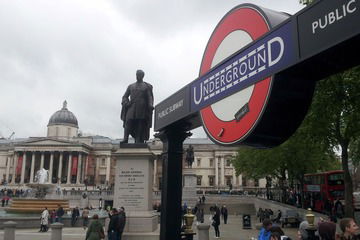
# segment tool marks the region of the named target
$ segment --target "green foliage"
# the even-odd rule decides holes
[[[312,3],[314,1],[312,0],[300,0],[300,3],[304,5],[308,5]]]
[[[339,169],[339,163],[333,154],[324,151],[324,146],[311,138],[307,132],[308,126],[305,120],[305,122],[291,138],[280,146],[270,149],[239,148],[237,156],[233,160],[233,161],[237,174],[243,173],[249,177],[256,179],[268,176],[279,178],[282,178],[286,170],[290,179],[301,180],[305,173],[330,170],[335,169]]]
[[[324,80],[318,82],[310,116],[311,128],[312,134],[329,150],[335,152],[340,152],[342,165],[345,174],[345,214],[350,217],[353,215],[352,203],[353,193],[352,179],[349,170],[349,158],[355,164],[359,162],[360,152],[360,83],[360,65],[342,73],[336,74]]]

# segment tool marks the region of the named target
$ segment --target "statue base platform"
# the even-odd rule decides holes
[[[120,142],[120,148],[148,148],[148,147],[147,143],[126,143]]]
[[[117,208],[124,207],[126,212],[127,220],[125,228],[125,232],[135,233],[142,232],[151,232],[155,231],[158,225],[158,215],[153,209],[152,195],[153,173],[153,161],[155,156],[149,149],[147,144],[130,144],[132,143],[120,145],[122,146],[114,155],[116,158],[116,172],[114,190],[114,201],[113,206]]]
[[[183,171],[184,184],[183,189],[182,198],[182,202],[187,204],[187,206],[195,207],[193,206],[195,206],[197,202],[196,185],[196,173],[195,169],[189,168],[184,168]]]

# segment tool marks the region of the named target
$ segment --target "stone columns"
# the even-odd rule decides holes
[[[85,164],[83,165],[85,165],[83,173],[84,177],[82,178],[85,179],[90,180],[88,179],[87,178],[88,173],[87,173],[89,162],[89,157],[90,156],[86,155]]]
[[[225,175],[224,162],[224,158],[222,155],[221,160],[221,164],[220,162],[221,166],[221,186],[225,186]]]
[[[215,186],[218,186],[219,184],[219,179],[218,164],[218,156],[215,156]]]
[[[58,183],[61,184],[62,170],[63,154],[63,152],[60,152],[59,157],[58,173]]]
[[[43,167],[44,169],[44,162],[45,152],[41,152],[41,156],[40,167],[40,171]]]
[[[243,187],[242,186],[242,175],[241,173],[238,177],[239,186]]]
[[[57,222],[50,225],[52,231],[51,232],[51,240],[62,240],[62,229],[64,224]]]
[[[7,161],[5,162],[7,162],[6,169],[6,179],[5,179],[8,184],[9,181],[10,167],[11,158],[9,157],[7,157]]]
[[[54,152],[51,152],[50,159],[49,173],[49,177],[48,182],[51,183],[52,183],[53,171],[54,154]]]
[[[157,164],[158,154],[154,160],[154,164],[153,179],[153,186],[157,188],[158,188],[157,181]]]
[[[109,184],[110,182],[110,171],[111,159],[109,155],[106,159],[106,183]]]
[[[81,173],[81,168],[82,156],[81,152],[79,152],[78,157],[77,171],[77,175],[76,184],[80,184],[80,180],[81,176],[80,177]]]
[[[23,157],[22,166],[21,173],[21,177],[20,184],[24,184],[25,171],[26,161],[26,153],[24,150]]]
[[[232,171],[233,175],[233,179],[232,184],[233,186],[237,186],[236,181],[236,174],[235,167],[233,167]]]
[[[69,156],[68,163],[67,180],[67,184],[70,184],[71,182],[71,176],[72,160],[72,154],[70,151]]]
[[[34,170],[35,164],[36,152],[32,152],[31,168],[30,175],[30,183],[33,183],[34,181]]]
[[[8,221],[3,224],[4,226],[4,240],[15,240],[15,231],[17,223],[12,221]]]
[[[100,159],[97,157],[95,161],[95,170],[96,168],[94,175],[95,173],[94,177],[94,181],[95,185],[99,183],[99,177],[100,163]]]
[[[14,184],[15,184],[16,174],[17,157],[17,154],[14,150],[13,163],[13,172],[12,179],[11,183]]]

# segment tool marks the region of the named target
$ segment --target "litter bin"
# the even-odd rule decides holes
[[[252,229],[251,224],[251,216],[247,214],[242,216],[244,217],[242,218],[243,222],[243,229]]]

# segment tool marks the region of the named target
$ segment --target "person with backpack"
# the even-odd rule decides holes
[[[104,230],[102,225],[99,221],[99,218],[97,214],[94,214],[93,219],[87,231],[85,240],[97,240],[104,239],[105,237]]]

